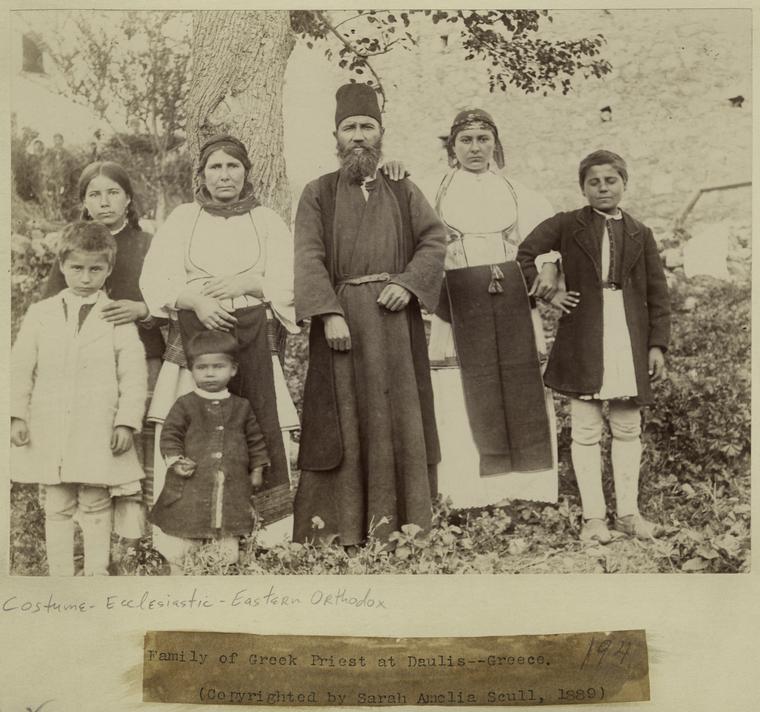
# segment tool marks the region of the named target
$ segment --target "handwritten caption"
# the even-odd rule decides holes
[[[644,701],[649,699],[648,658],[644,630],[594,633],[466,638],[380,638],[324,636],[267,636],[227,633],[152,631],[145,635],[143,671],[143,700],[149,702],[277,706],[294,705],[313,706],[472,705],[502,706]]]
[[[137,595],[105,594],[97,599],[79,598],[65,598],[52,593],[32,598],[9,594],[0,594],[0,614],[62,615],[67,614],[85,614],[94,610],[117,611],[164,611],[168,609],[181,609],[196,610],[226,608],[236,609],[310,607],[376,610],[389,609],[386,600],[375,594],[371,587],[354,590],[343,586],[337,586],[331,589],[317,589],[306,595],[295,595],[283,593],[271,584],[259,590],[247,588],[237,588],[222,596],[206,593],[196,588],[184,595],[170,594],[155,594],[146,589]]]

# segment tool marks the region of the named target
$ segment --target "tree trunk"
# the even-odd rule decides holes
[[[289,224],[291,198],[285,170],[283,135],[283,112],[282,101],[285,69],[295,42],[287,11],[204,11],[193,13],[193,76],[188,99],[186,128],[190,150],[196,159],[199,146],[210,136],[217,133],[229,133],[239,138],[247,146],[252,164],[250,179],[259,201],[277,211]]]

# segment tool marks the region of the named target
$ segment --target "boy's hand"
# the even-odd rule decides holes
[[[664,355],[660,347],[650,347],[648,359],[648,371],[652,384],[665,379],[665,360]]]
[[[145,319],[150,315],[147,306],[143,302],[126,299],[112,301],[102,309],[102,313],[104,320],[115,325],[122,325]]]
[[[193,460],[184,456],[182,456],[173,462],[169,469],[177,475],[184,478],[188,478],[195,472],[196,464]]]
[[[131,428],[127,426],[119,425],[113,428],[113,432],[111,440],[111,449],[114,455],[121,455],[129,450],[133,443],[133,432]]]
[[[383,165],[381,169],[385,175],[394,181],[399,181],[406,177],[408,173],[402,161],[390,160]]]
[[[536,277],[528,295],[551,302],[558,290],[558,268],[556,263],[545,263],[540,272]]]
[[[263,485],[263,475],[264,467],[262,466],[253,469],[250,473],[251,479],[252,484],[254,491],[259,490]]]
[[[573,291],[558,290],[549,302],[552,305],[558,308],[565,313],[568,314],[577,306],[580,300],[580,293]]]
[[[20,447],[28,445],[30,441],[29,430],[26,421],[20,418],[11,418],[10,435],[11,443],[15,446]]]

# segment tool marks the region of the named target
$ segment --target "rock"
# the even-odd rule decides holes
[[[684,265],[684,257],[682,249],[675,247],[664,250],[662,253],[662,258],[665,264],[665,267],[669,269],[673,269]]]
[[[685,299],[682,306],[682,310],[689,312],[693,311],[696,307],[698,303],[696,297],[690,296]]]
[[[21,254],[26,252],[31,242],[29,238],[19,233],[12,233],[11,238],[11,249],[13,253]]]

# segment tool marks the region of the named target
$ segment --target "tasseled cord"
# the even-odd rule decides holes
[[[488,291],[489,293],[494,294],[503,293],[503,288],[499,281],[504,278],[504,274],[497,264],[490,265],[491,275],[491,280],[489,284]]]

